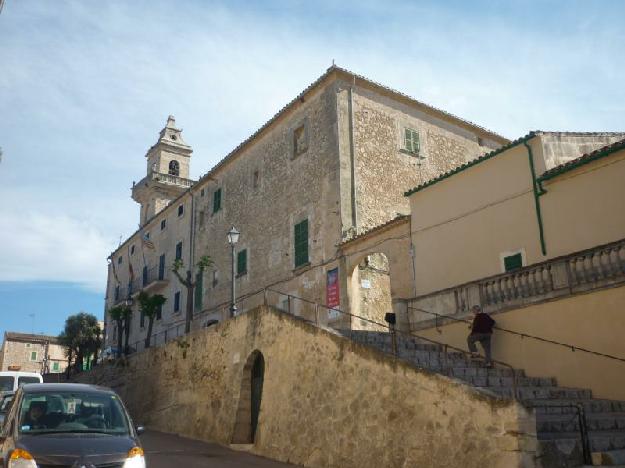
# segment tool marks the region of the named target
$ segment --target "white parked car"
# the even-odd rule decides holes
[[[23,385],[33,383],[43,383],[43,378],[41,373],[13,371],[4,371],[0,373],[0,395],[9,392],[14,392]]]

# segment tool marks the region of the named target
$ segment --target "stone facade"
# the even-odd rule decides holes
[[[379,352],[271,309],[262,307],[206,330],[200,330],[161,347],[129,357],[126,365],[102,366],[78,377],[81,381],[111,386],[119,392],[136,422],[155,429],[225,444],[250,440],[250,360],[262,354],[264,365],[258,422],[252,450],[257,454],[303,466],[353,468],[432,466],[513,468],[536,466],[535,421],[533,415],[517,403],[492,397],[456,380],[414,368]]]
[[[348,272],[338,245],[358,233],[407,211],[408,203],[402,193],[423,178],[443,171],[507,142],[504,138],[334,66],[252,136],[236,148],[209,172],[165,208],[146,221],[143,227],[112,254],[107,293],[107,309],[129,295],[115,293],[130,281],[130,269],[117,263],[119,257],[128,257],[130,246],[142,244],[141,237],[149,231],[155,249],[143,249],[148,267],[153,269],[161,254],[165,253],[167,270],[171,265],[177,243],[183,240],[183,260],[186,266],[194,265],[202,255],[210,255],[215,265],[203,275],[195,311],[208,319],[221,319],[230,296],[231,253],[225,235],[233,224],[241,233],[236,255],[245,250],[246,270],[237,275],[236,284],[240,309],[246,309],[246,296],[268,286],[322,304],[326,303],[326,277],[329,270],[339,268],[342,309],[348,307]],[[168,283],[161,281],[159,292],[169,298],[162,317],[154,331],[160,333],[181,321],[172,311],[176,292],[181,291],[181,303],[186,293],[171,274]],[[307,261],[296,262],[295,229],[301,222],[307,222]],[[412,129],[421,145],[418,155],[408,153],[404,147],[406,129]],[[168,226],[175,224],[176,240],[161,241],[160,224],[166,217]],[[144,205],[157,188],[146,187],[142,198],[134,197]],[[174,216],[182,203],[189,216],[182,222]],[[139,265],[133,267],[134,277],[141,275],[143,256],[136,256]],[[133,327],[133,342],[143,337],[144,331]],[[300,304],[292,304],[295,314],[308,314]],[[114,340],[112,325],[108,320],[107,341]],[[168,122],[156,147],[167,137]]]
[[[57,338],[50,336],[5,332],[4,339],[0,352],[0,371],[16,371],[46,373],[59,373],[64,372],[67,366],[67,361],[64,348],[58,344]]]

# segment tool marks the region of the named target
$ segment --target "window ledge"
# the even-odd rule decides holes
[[[408,150],[404,148],[400,148],[399,151],[400,153],[405,154],[409,156],[414,157],[420,159],[425,159],[425,156],[420,155],[420,153],[418,152],[413,152]]]
[[[292,270],[294,274],[300,274],[310,269],[311,268],[311,264],[310,261],[296,267]]]
[[[239,278],[247,275],[247,270],[236,274],[236,278]]]

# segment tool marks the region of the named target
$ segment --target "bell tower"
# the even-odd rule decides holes
[[[177,128],[174,117],[169,115],[166,126],[160,131],[158,140],[146,153],[147,165],[147,176],[137,183],[133,183],[132,198],[141,205],[140,224],[142,226],[184,191],[192,186],[194,181],[189,178],[189,167],[192,150],[190,146],[185,143],[182,137],[182,130]]]

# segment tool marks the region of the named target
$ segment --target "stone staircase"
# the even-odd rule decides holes
[[[486,368],[482,361],[471,359],[461,352],[443,352],[442,346],[419,341],[420,339],[397,335],[398,358],[418,367],[441,373],[463,381],[487,393],[506,398],[514,397],[513,375],[516,374],[516,385],[517,397],[524,406],[535,407],[537,426],[537,436],[541,446],[541,463],[544,468],[559,467],[574,467],[583,465],[582,445],[579,420],[576,405],[581,405],[584,410],[591,451],[597,463],[603,458],[604,463],[612,458],[609,453],[616,454],[619,460],[625,449],[625,401],[613,401],[593,398],[591,390],[560,387],[553,377],[528,377],[523,370],[500,367]],[[356,342],[376,348],[385,353],[393,353],[390,333],[375,331],[347,331],[344,335]]]

